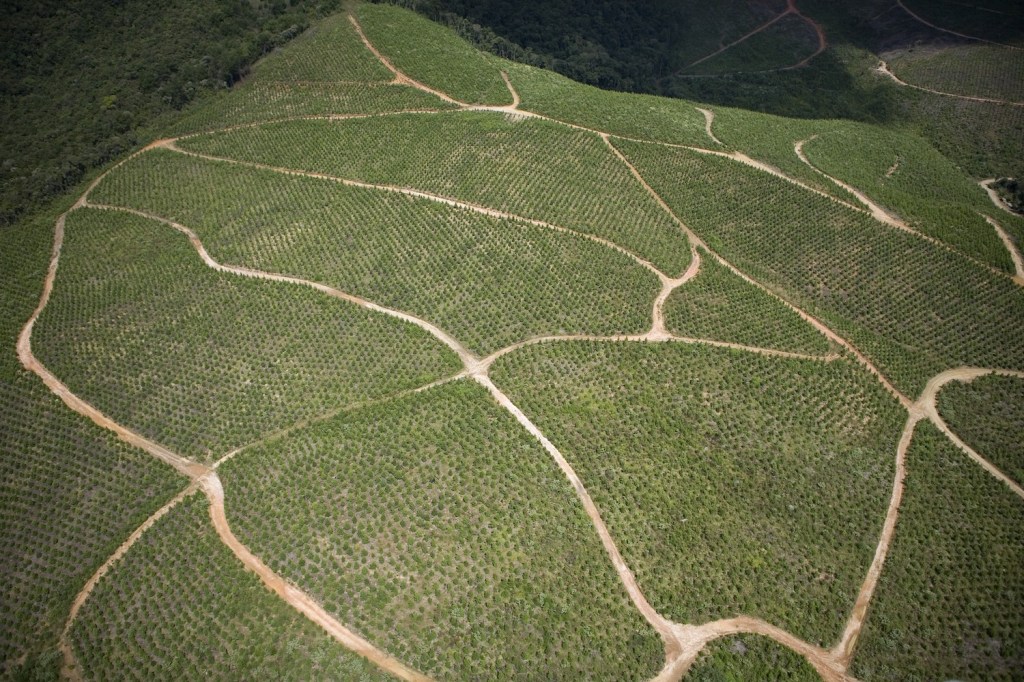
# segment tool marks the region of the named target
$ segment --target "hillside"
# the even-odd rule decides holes
[[[1024,136],[1024,99],[1019,92],[1024,73],[1024,7],[1012,0],[987,0],[969,3],[950,0],[865,0],[855,3],[830,0],[732,0],[710,3],[693,0],[636,3],[628,0],[521,2],[465,0],[380,0],[410,7],[449,26],[482,49],[516,61],[553,70],[581,82],[612,89],[676,97],[786,116],[814,119],[846,119],[908,129],[932,142],[949,158],[977,177],[1024,176],[1020,141]],[[888,72],[878,71],[881,63],[888,63]]]
[[[604,90],[479,50],[450,29],[396,6],[363,3],[327,17],[258,62],[236,86],[194,102],[165,122],[153,141],[0,235],[4,280],[0,373],[3,575],[0,675],[10,679],[799,680],[1012,679],[1024,666],[1024,465],[1017,435],[1024,412],[1024,224],[955,159],[907,126],[817,118],[788,118],[714,103]],[[962,97],[1011,96],[996,75]],[[892,68],[932,79],[941,70],[891,57]]]

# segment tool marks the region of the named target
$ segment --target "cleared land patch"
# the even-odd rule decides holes
[[[215,272],[203,264],[185,236],[162,224],[118,212],[83,208],[68,215],[66,239],[52,299],[37,324],[34,347],[39,358],[75,392],[114,419],[180,453],[206,461],[291,423],[357,402],[428,383],[460,369],[456,357],[421,330],[303,287],[255,280]]]
[[[672,277],[681,274],[689,263],[690,250],[685,236],[649,196],[597,136],[538,119],[521,120],[494,112],[454,112],[338,121],[292,121],[180,140],[179,147],[202,153],[376,183],[415,188],[604,237],[652,262]]]
[[[492,370],[493,379],[561,450],[589,490],[650,602],[659,612],[677,622],[698,623],[741,614],[759,616],[811,642],[827,643],[837,637],[874,550],[891,483],[892,463],[901,417],[897,404],[864,372],[847,361],[824,363],[771,358],[752,353],[673,343],[648,345],[619,342],[578,342],[532,346],[498,360]]]
[[[402,660],[432,676],[448,679],[643,679],[655,675],[663,662],[662,643],[631,605],[573,491],[546,452],[475,383],[464,380],[326,421],[229,461],[222,469],[229,517],[238,535],[279,572],[317,596],[331,613]]]
[[[324,679],[391,680],[370,663],[341,647],[308,620],[268,592],[256,576],[246,570],[219,540],[209,520],[207,500],[201,495],[194,495],[180,503],[143,536],[97,585],[71,630],[72,642],[88,680],[268,679],[293,680]]]
[[[483,355],[533,336],[581,333],[604,335],[644,332],[651,326],[651,305],[659,289],[657,277],[624,254],[586,238],[523,222],[504,220],[413,197],[201,159],[156,148],[112,173],[93,194],[94,201],[133,207],[177,220],[195,230],[210,253],[223,262],[294,275],[326,284],[387,306],[404,310],[440,325],[473,350]]]
[[[1024,636],[1019,625],[1024,621],[1024,547],[1019,540],[1024,521],[1024,505],[1002,484],[976,465],[928,423],[920,423],[908,454],[906,492],[894,541],[850,671],[862,680],[1014,679],[1024,665]]]

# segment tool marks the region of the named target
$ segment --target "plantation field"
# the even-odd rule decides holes
[[[1024,553],[1019,532],[1024,522],[1024,505],[1003,484],[987,475],[929,424],[919,425],[908,458],[907,491],[893,546],[851,670],[857,678],[874,680],[1015,679],[1024,663],[1024,635],[1020,627],[1024,614]]]
[[[391,82],[393,75],[372,53],[365,49],[357,31],[346,15],[339,13],[325,19],[288,44],[287,50],[277,50],[255,65],[252,76],[255,80],[263,82],[348,84],[352,83]]]
[[[612,334],[641,333],[651,326],[651,304],[658,290],[657,277],[620,252],[581,237],[529,224],[496,218],[409,196],[205,160],[159,149],[135,159],[110,175],[93,195],[94,201],[131,207],[174,218],[193,229],[214,256],[224,262],[304,277],[434,321],[474,351],[484,354],[534,336],[571,333]]]
[[[364,3],[358,7],[357,15],[367,37],[397,68],[412,78],[446,93],[455,99],[467,103],[501,105],[510,103],[512,99],[495,61],[464,42],[449,30],[414,14],[389,5]],[[452,63],[458,63],[458,68],[452,68]]]
[[[732,263],[793,302],[817,314],[847,336],[907,395],[916,396],[929,378],[948,367],[963,365],[1016,368],[1024,367],[1024,296],[1017,285],[976,265],[961,256],[880,223],[818,195],[801,190],[773,176],[724,159],[683,150],[622,141],[617,144],[687,225]],[[754,193],[759,201],[747,200]],[[715,201],[706,200],[714,192]]]
[[[969,383],[952,383],[943,388],[939,396],[938,408],[942,417],[954,432],[1017,483],[1024,484],[1024,442],[1021,437],[1024,432],[1024,381],[1017,378],[1002,376],[983,376]]]
[[[242,84],[220,97],[210,98],[200,103],[168,129],[172,134],[189,134],[222,128],[227,125],[242,125],[282,119],[365,115],[385,111],[438,111],[449,108],[446,104],[420,91],[388,83],[374,83],[360,86],[352,84],[265,82],[257,78]]]
[[[231,680],[241,678],[295,680],[324,679],[380,681],[392,679],[367,661],[345,650],[303,617],[271,595],[253,574],[245,571],[216,535],[210,521],[206,500],[200,495],[191,495],[162,517],[98,586],[72,626],[71,637],[88,680],[175,680],[194,678]]]
[[[1014,679],[1024,666],[1022,573],[1024,381],[985,371],[1024,372],[1024,294],[1017,256],[1024,223],[992,203],[968,162],[920,136],[889,121],[794,120],[708,104],[601,90],[479,51],[459,35],[502,37],[448,17],[453,30],[393,4],[344,3],[340,11],[265,56],[236,87],[200,99],[149,137],[155,140],[16,230],[0,231],[0,498],[0,679],[76,679],[603,680],[853,680]],[[790,66],[817,49],[816,2],[730,2],[693,10],[707,30],[669,56],[668,77],[741,71],[753,64]],[[1018,114],[914,90],[899,106],[936,104],[937,126],[972,125],[994,133],[982,154],[1009,156]],[[986,72],[978,93],[1010,76]],[[960,13],[943,0],[935,21]],[[825,59],[863,59],[838,48]],[[795,68],[779,84],[809,76]]]
[[[4,587],[0,594],[0,678],[54,678],[60,665],[54,648],[76,591],[130,531],[185,484],[183,478],[70,411],[33,376],[18,366],[13,350],[17,332],[37,301],[48,254],[52,219],[38,219],[19,229],[0,232],[0,269],[5,273],[0,286],[0,334],[5,350],[0,356],[0,544],[4,549],[0,563]]]
[[[240,536],[284,576],[310,590],[334,614],[415,667],[440,679],[646,679],[657,673],[663,655],[658,637],[632,608],[586,518],[550,457],[480,386],[464,380],[396,401],[343,415],[237,457],[223,468],[228,514]]]
[[[708,255],[703,255],[700,276],[686,286],[676,289],[667,300],[664,310],[667,328],[680,336],[704,338],[793,352],[824,355],[831,349],[827,339],[780,302],[732,273]]]
[[[597,136],[541,120],[523,120],[492,112],[455,112],[334,121],[293,121],[185,139],[179,145],[189,151],[376,183],[415,188],[607,238],[649,260],[670,275],[679,275],[689,263],[690,249],[685,237]]]
[[[680,622],[702,622],[744,613],[761,617],[813,642],[827,642],[837,636],[874,549],[890,485],[900,414],[895,402],[867,376],[846,360],[829,363],[768,358],[757,354],[673,343],[654,345],[593,342],[537,345],[500,359],[491,371],[495,381],[562,451],[600,507],[623,554],[655,609]]]
[[[41,360],[76,392],[110,416],[174,450],[203,461],[213,461],[230,450],[297,422],[341,407],[428,383],[458,370],[454,355],[418,328],[374,314],[304,287],[249,279],[214,271],[203,264],[185,236],[166,226],[120,212],[84,209],[71,213],[53,299],[38,324],[36,350]]]
[[[501,59],[500,63],[522,99],[522,108],[562,121],[592,129],[619,135],[687,145],[715,146],[705,130],[705,120],[694,103],[667,98],[610,91],[578,83],[556,73]]]
[[[988,214],[1002,219],[1001,211],[995,208],[980,188],[949,161],[919,138],[848,125],[844,129],[823,134],[805,145],[803,151],[814,166],[856,187],[899,216],[911,227],[936,238],[964,253],[1007,272],[1013,272],[1013,264],[1004,245],[983,215]]]
[[[965,45],[933,50],[924,50],[902,53],[889,60],[891,67],[903,79],[915,85],[957,94],[1019,102],[1024,101],[1024,57],[1020,52],[999,46],[973,43]]]
[[[729,682],[743,680],[772,680],[778,682],[820,682],[821,677],[802,657],[771,640],[761,636],[744,636],[725,637],[712,642],[701,652],[700,656],[685,678],[686,682]]]

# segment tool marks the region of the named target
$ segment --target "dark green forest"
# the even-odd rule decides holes
[[[12,223],[20,214],[78,183],[88,171],[140,145],[158,125],[200,95],[228,87],[244,77],[250,65],[263,54],[302,32],[312,19],[340,9],[339,0],[121,0],[98,2],[94,0],[11,0],[5,4],[0,33],[0,226]]]

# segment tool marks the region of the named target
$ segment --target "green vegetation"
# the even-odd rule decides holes
[[[451,112],[336,121],[292,121],[186,139],[179,146],[192,151],[378,183],[413,187],[527,217],[542,220],[606,238],[652,261],[669,274],[681,274],[689,263],[690,252],[686,237],[598,137],[547,121],[518,118],[490,112]]]
[[[167,124],[185,104],[205,93],[223,89],[238,81],[258,57],[302,32],[310,19],[337,9],[337,0],[292,0],[273,2],[246,2],[238,0],[171,0],[159,3],[137,0],[110,3],[81,0],[16,0],[5,4],[5,15],[0,30],[0,125],[0,225],[11,223],[24,211],[72,188],[92,169],[118,157],[151,136],[154,129]]]
[[[804,152],[814,166],[856,187],[883,206],[903,218],[912,228],[935,237],[961,251],[1007,272],[1015,271],[1009,254],[993,229],[983,218],[982,213],[996,214],[997,210],[979,187],[948,160],[918,137],[862,126],[847,125],[824,134],[804,145]]]
[[[216,259],[268,271],[288,273],[324,283],[383,305],[405,310],[440,325],[473,350],[484,354],[533,336],[572,333],[608,334],[641,333],[650,327],[651,304],[660,286],[656,277],[623,254],[588,239],[525,223],[501,220],[430,201],[387,192],[345,186],[338,183],[213,162],[159,149],[134,159],[110,175],[92,195],[96,202],[130,206],[177,219],[195,230]]]
[[[521,98],[521,108],[559,120],[610,133],[672,143],[702,146],[715,146],[706,133],[704,117],[696,108],[694,103],[660,97],[614,92],[578,83],[556,73],[503,60],[502,65]]]
[[[1024,504],[1001,482],[995,479],[957,449],[929,423],[920,423],[907,458],[908,477],[898,526],[850,671],[857,678],[871,682],[887,680],[911,681],[959,679],[1016,680],[1024,663],[1024,544],[1019,540],[1024,521]]]
[[[539,444],[477,384],[464,380],[343,415],[257,448],[225,464],[222,474],[228,500],[227,513],[239,537],[279,573],[311,592],[332,614],[401,660],[438,679],[509,680],[650,679],[664,663],[661,641],[633,608],[571,486]]]
[[[499,359],[492,370],[493,379],[537,425],[572,464],[598,506],[625,559],[654,608],[676,622],[699,623],[740,614],[759,616],[811,642],[832,643],[838,636],[874,552],[891,485],[892,463],[903,415],[897,404],[862,370],[845,359],[829,363],[771,358],[752,353],[678,343],[579,342],[535,345]]]
[[[68,410],[35,376],[25,372],[9,382],[0,382],[0,413],[4,422],[0,434],[0,527],[4,550],[0,565],[5,585],[0,605],[0,658],[6,666],[27,653],[26,671],[55,658],[46,648],[53,647],[66,618],[75,594],[106,557],[146,518],[185,484],[170,468]]]
[[[4,351],[0,355],[0,547],[0,575],[4,588],[0,594],[0,676],[6,678],[55,679],[60,659],[54,647],[76,593],[88,578],[129,533],[185,484],[173,471],[67,409],[34,375],[20,368],[14,353],[15,337],[37,303],[48,261],[53,229],[53,210],[24,222],[18,230],[0,230],[0,335]]]
[[[969,383],[951,383],[946,385],[939,394],[938,407],[943,418],[953,432],[1012,479],[1020,484],[1024,483],[1024,383],[1020,378],[992,375],[978,378]]]
[[[702,257],[698,277],[671,293],[664,307],[666,327],[681,336],[711,339],[810,354],[826,354],[830,348],[828,340],[801,318],[798,314],[756,287],[745,282],[706,253]]]
[[[457,100],[470,103],[503,105],[511,103],[511,96],[496,64],[485,55],[467,44],[450,30],[407,11],[386,5],[362,4],[358,6],[357,15],[365,33],[374,46],[397,68],[410,77],[441,91]]]
[[[248,571],[219,540],[207,514],[207,501],[200,495],[193,495],[179,504],[145,533],[118,564],[101,580],[78,616],[71,632],[73,647],[88,680],[270,679],[279,680],[335,679],[376,681],[390,679],[369,662],[341,647],[310,621],[268,591],[256,575]]]
[[[965,365],[1024,369],[1024,294],[1010,279],[997,276],[950,252],[767,174],[726,159],[653,145],[615,141],[643,175],[688,226],[737,267],[827,323],[866,354],[897,387],[915,397],[930,377],[949,367]]]
[[[167,226],[119,212],[84,209],[70,213],[54,294],[36,327],[34,347],[39,358],[76,393],[113,419],[186,456],[209,461],[236,447],[296,422],[351,404],[427,383],[459,369],[455,355],[418,328],[300,286],[256,280],[214,271],[203,264],[185,237]]]
[[[765,637],[745,634],[718,639],[708,644],[703,650],[685,678],[686,682],[739,682],[756,681],[789,682],[821,682],[821,677],[803,657]]]

